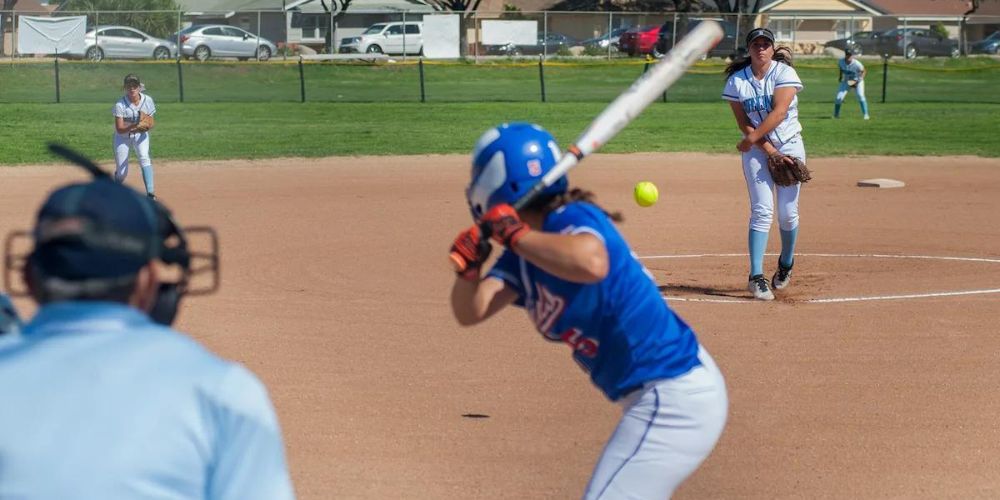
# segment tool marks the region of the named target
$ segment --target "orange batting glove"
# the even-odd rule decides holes
[[[459,233],[451,247],[449,256],[454,269],[459,277],[468,281],[477,281],[480,277],[480,270],[492,251],[492,247],[488,241],[481,240],[479,227],[475,225]]]
[[[491,234],[494,240],[511,249],[515,247],[519,239],[530,230],[529,226],[521,220],[516,210],[511,205],[503,203],[494,206],[483,216],[483,222],[489,225],[491,229]]]

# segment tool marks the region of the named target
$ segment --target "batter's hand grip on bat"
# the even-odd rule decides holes
[[[492,248],[489,239],[492,234],[492,227],[485,221],[459,234],[455,241],[449,254],[449,262],[456,273],[463,273],[469,269],[470,264],[481,265],[490,255]]]

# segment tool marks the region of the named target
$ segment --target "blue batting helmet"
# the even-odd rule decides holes
[[[526,123],[505,123],[487,131],[478,139],[472,154],[471,182],[466,191],[467,200],[474,219],[478,221],[492,206],[503,203],[514,203],[530,190],[538,180],[555,166],[561,156],[561,152],[552,135],[538,125]],[[542,192],[541,196],[559,194],[567,191],[568,179],[563,176]]]

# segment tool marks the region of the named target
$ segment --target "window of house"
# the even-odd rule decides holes
[[[790,19],[772,19],[769,24],[769,28],[774,34],[777,41],[789,41],[793,39],[794,20]]]
[[[322,14],[303,14],[301,18],[302,39],[325,39],[329,26],[329,16]]]
[[[854,19],[846,19],[844,20],[839,20],[835,22],[834,30],[835,32],[835,38],[847,38],[852,36],[855,32],[854,23]]]

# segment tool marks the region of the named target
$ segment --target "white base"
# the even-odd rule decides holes
[[[901,181],[892,179],[882,178],[875,178],[871,179],[861,180],[856,184],[860,187],[896,188],[904,187],[905,183]]]

